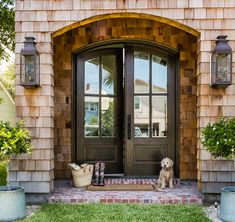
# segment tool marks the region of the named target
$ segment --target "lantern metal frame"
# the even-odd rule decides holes
[[[214,87],[220,87],[224,88],[227,87],[232,84],[232,49],[229,45],[228,43],[227,36],[221,35],[219,36],[218,36],[216,41],[215,43],[215,47],[211,54],[210,74],[211,86]]]
[[[24,46],[23,50],[22,48],[21,50],[20,63],[20,84],[26,88],[32,88],[40,86],[40,56],[36,48],[36,44],[35,39],[34,37],[25,37]]]

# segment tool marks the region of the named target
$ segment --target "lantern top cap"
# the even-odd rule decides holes
[[[230,41],[227,39],[227,35],[221,35],[217,36],[215,43],[215,47],[213,51],[214,54],[228,53],[230,54],[232,53],[232,49],[228,43]]]
[[[225,35],[219,35],[218,37],[217,35],[217,39],[216,37],[217,41],[224,40],[228,41],[227,38],[229,36]]]
[[[24,43],[35,43],[36,45],[35,38],[33,37],[25,37],[26,42],[25,40]]]
[[[38,52],[36,48],[36,44],[35,39],[34,37],[25,37],[24,46],[25,47],[21,49],[21,54],[24,55],[33,55],[38,54]]]

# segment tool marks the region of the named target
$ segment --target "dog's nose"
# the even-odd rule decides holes
[[[163,166],[166,167],[166,165]]]

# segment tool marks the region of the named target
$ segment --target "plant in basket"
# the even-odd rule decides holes
[[[13,220],[21,218],[25,216],[25,199],[24,188],[19,186],[9,186],[9,177],[10,155],[13,154],[19,155],[17,154],[27,153],[31,152],[31,136],[28,130],[23,128],[23,122],[21,121],[12,126],[9,122],[0,122],[0,162],[7,161],[7,177],[6,186],[0,186],[0,221]]]

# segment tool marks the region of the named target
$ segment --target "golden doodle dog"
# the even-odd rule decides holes
[[[161,161],[161,166],[162,168],[160,172],[159,178],[157,183],[157,187],[163,189],[168,185],[171,188],[173,188],[173,176],[174,178],[173,165],[174,164],[173,160],[172,160],[167,157]]]

